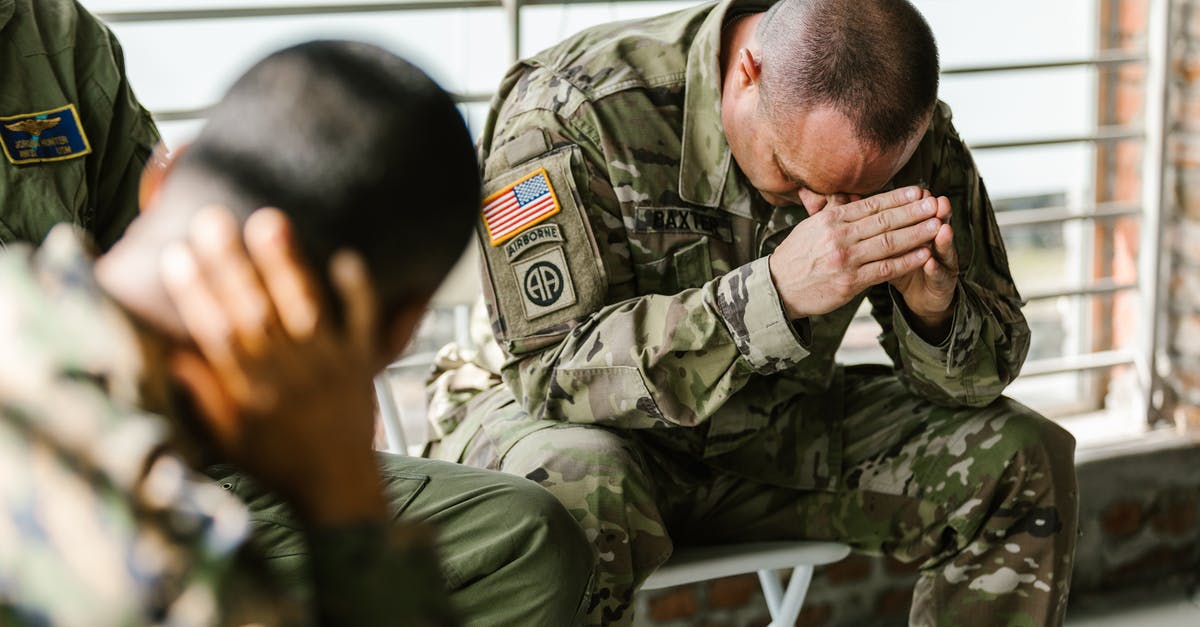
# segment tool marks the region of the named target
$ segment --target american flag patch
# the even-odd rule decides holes
[[[486,198],[483,204],[482,213],[492,246],[498,246],[528,228],[560,212],[560,206],[545,169],[542,168]]]

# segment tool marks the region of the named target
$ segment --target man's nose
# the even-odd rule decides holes
[[[817,194],[805,188],[801,188],[797,193],[798,198],[810,215],[814,215],[826,207],[829,201],[829,197],[821,194]]]

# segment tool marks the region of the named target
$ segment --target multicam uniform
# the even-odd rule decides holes
[[[307,531],[276,497],[239,474],[215,468],[220,486],[189,468],[180,454],[203,451],[177,411],[169,417],[144,410],[154,355],[129,319],[97,286],[78,234],[66,225],[53,230],[37,253],[19,244],[0,254],[0,625],[118,625],[311,624],[315,608],[323,625],[438,625],[455,623],[451,604],[473,624],[567,624],[580,612],[592,557],[577,525],[548,494],[525,480],[429,460],[384,457],[380,474],[396,525],[371,523]],[[425,522],[439,527],[440,563]]]
[[[591,536],[600,562],[590,623],[628,623],[633,590],[669,556],[674,544],[793,538],[832,539],[924,566],[911,613],[914,625],[1052,624],[1062,618],[1070,575],[1077,516],[1071,436],[1035,413],[999,395],[1022,365],[1030,338],[986,191],[944,105],[939,103],[919,149],[888,187],[917,184],[950,198],[961,268],[950,337],[932,346],[910,329],[899,294],[886,285],[875,286],[830,314],[788,321],[768,271],[767,256],[808,213],[800,206],[772,208],[750,187],[731,157],[720,121],[720,32],[729,18],[768,8],[770,2],[726,0],[654,18],[592,28],[515,66],[503,81],[481,141],[487,195],[479,224],[486,298],[494,336],[506,354],[491,365],[503,384],[481,382],[478,368],[443,373],[431,414],[444,438],[432,447],[433,456],[515,473],[541,482],[567,505]],[[841,368],[833,359],[847,328],[865,298],[883,330],[880,340],[895,367]]]
[[[141,171],[159,137],[150,115],[137,101],[126,78],[122,49],[109,29],[71,0],[0,0],[0,152],[0,245],[17,241],[40,243],[54,224],[67,221],[84,227],[102,248],[111,247],[138,212],[137,193]]]

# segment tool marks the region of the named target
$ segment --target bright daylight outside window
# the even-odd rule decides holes
[[[1111,413],[1135,429],[1146,424],[1133,363],[1139,337],[1138,289],[1153,289],[1154,279],[1137,276],[1141,218],[1142,78],[1146,66],[1145,4],[1112,0],[1009,0],[916,0],[938,38],[945,71],[940,96],[953,107],[957,129],[973,150],[1003,230],[1013,273],[1024,298],[1034,338],[1023,376],[1009,390],[1009,394],[1050,416]],[[253,59],[283,45],[315,37],[352,37],[378,42],[414,60],[464,100],[463,110],[476,134],[486,114],[487,100],[513,56],[510,15],[501,5],[463,9],[397,10],[398,2],[381,3],[387,11],[363,12],[365,2],[343,3],[348,12],[336,13],[336,1],[83,0],[89,9],[108,18],[125,46],[130,79],[143,102],[158,114],[166,141],[178,146],[197,126],[199,112]],[[628,2],[541,4],[520,9],[519,53],[529,55],[591,24],[671,11],[694,2]],[[421,414],[420,381],[432,350],[464,332],[466,318],[461,305],[478,295],[472,263],[458,273],[410,351],[412,367],[395,369],[397,395],[405,412]],[[840,356],[844,362],[888,361],[874,340],[879,328],[864,309],[849,333]],[[180,11],[233,9],[247,13],[259,7],[276,10],[274,15],[228,19],[212,14],[179,15]],[[287,8],[318,7],[317,16]]]

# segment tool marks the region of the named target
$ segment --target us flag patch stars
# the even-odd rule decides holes
[[[561,207],[546,170],[541,168],[518,180],[486,198],[483,203],[482,212],[484,223],[492,246],[498,246],[521,233],[525,229],[537,224],[558,213]]]

